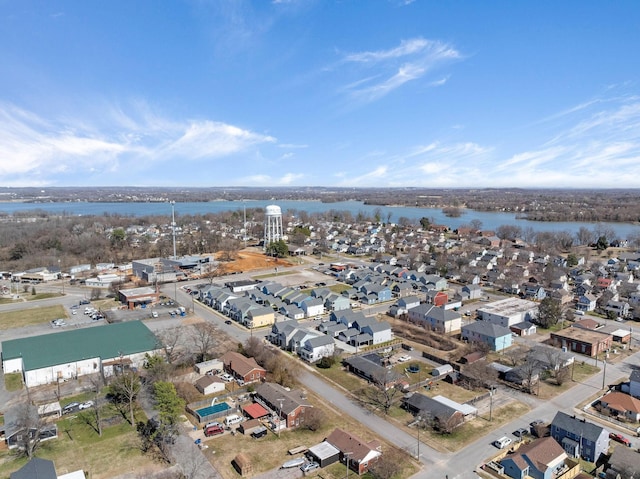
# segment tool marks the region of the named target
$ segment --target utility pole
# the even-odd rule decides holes
[[[491,386],[490,393],[490,415],[489,419],[490,423],[492,421],[493,395],[495,390],[494,386]]]
[[[172,212],[172,221],[171,226],[172,226],[173,248],[173,257],[174,261],[177,258],[176,253],[176,233],[175,229],[176,225],[175,218],[175,202],[176,201],[172,200],[170,201]]]
[[[602,387],[603,391],[605,389],[606,377],[606,367],[607,363],[606,360],[603,359],[603,363],[604,367],[603,372],[603,378]]]
[[[349,465],[349,456],[353,453],[351,452],[345,452],[344,454],[345,458],[346,470],[346,479],[348,479]]]
[[[282,398],[277,399],[277,400],[279,403],[279,411],[278,430],[278,438],[280,438],[280,433],[282,417],[282,406],[284,399]]]

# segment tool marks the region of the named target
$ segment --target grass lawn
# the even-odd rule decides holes
[[[3,330],[23,327],[38,324],[46,323],[54,319],[61,318],[68,318],[67,313],[62,305],[56,305],[54,306],[39,307],[0,313],[0,329]]]
[[[299,272],[295,271],[288,271],[284,270],[286,271],[280,271],[277,273],[273,273],[260,275],[252,276],[253,279],[264,279],[281,276],[293,274],[297,274]]]
[[[37,452],[37,457],[54,460],[58,474],[81,469],[89,473],[88,477],[95,479],[104,479],[133,471],[138,471],[146,469],[154,469],[158,467],[149,456],[144,456],[138,446],[138,439],[136,431],[128,423],[124,422],[108,427],[103,427],[103,433],[101,437],[76,414],[58,421],[59,438],[43,442]],[[26,459],[14,456],[12,452],[4,451],[0,455],[0,477],[9,477],[10,473],[18,469],[26,463]]]
[[[5,385],[6,390],[11,392],[20,390],[23,386],[22,373],[9,373],[4,375],[4,379]]]
[[[59,293],[52,293],[48,292],[50,293],[38,293],[34,295],[30,294],[32,293],[22,295],[24,296],[22,297],[28,301],[46,299],[57,297],[61,297],[63,295]]]
[[[335,364],[330,368],[325,369],[321,368],[315,368],[319,373],[327,379],[339,385],[348,391],[353,392],[367,385],[367,382],[353,374],[349,373],[339,364]]]

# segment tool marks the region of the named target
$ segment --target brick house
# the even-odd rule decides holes
[[[246,384],[263,380],[266,378],[266,370],[258,365],[254,358],[248,358],[239,353],[233,351],[229,351],[223,355],[220,359],[223,363],[225,371],[233,376],[237,379],[242,379]]]

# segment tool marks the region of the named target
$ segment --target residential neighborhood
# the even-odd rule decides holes
[[[49,331],[2,341],[3,374],[30,391],[34,408],[60,413],[19,425],[10,409],[4,411],[6,445],[13,450],[26,447],[20,431],[30,430],[26,444],[63,440],[60,423],[78,415],[97,430],[103,428],[102,410],[110,403],[123,406],[121,418],[134,425],[136,397],[116,399],[99,391],[128,379],[167,385],[183,404],[183,425],[172,433],[189,438],[196,452],[226,479],[238,474],[255,478],[268,471],[252,455],[266,446],[288,470],[287,454],[303,434],[313,434],[294,464],[306,475],[341,464],[355,474],[385,479],[418,474],[442,447],[451,457],[443,468],[444,475],[458,471],[454,456],[470,447],[475,458],[458,477],[589,477],[609,477],[636,457],[616,450],[635,444],[640,425],[640,378],[636,368],[625,374],[618,367],[635,357],[638,338],[633,333],[640,288],[633,275],[640,264],[640,255],[627,251],[609,259],[566,258],[529,250],[522,239],[500,238],[484,230],[452,231],[442,225],[416,226],[349,225],[349,235],[340,235],[343,224],[325,224],[326,236],[309,235],[305,244],[288,250],[275,266],[231,272],[212,256],[194,255],[165,259],[155,257],[73,270],[87,279],[73,284],[65,271],[44,268],[6,277],[10,283],[35,285],[46,290],[69,282],[61,299],[67,318],[51,320]],[[582,387],[583,380],[602,385],[590,395],[575,397],[563,410],[555,409],[550,401]],[[335,418],[337,397],[350,398],[350,426]],[[354,418],[363,410],[394,433],[388,436]],[[533,427],[517,420],[540,409],[549,410]],[[518,434],[498,439],[505,424],[519,422]],[[284,224],[285,233],[311,225]],[[83,315],[77,313],[88,292],[90,297]],[[168,457],[172,452],[159,443],[156,448]],[[149,427],[157,428],[161,420],[149,418]],[[260,244],[250,254],[260,257]],[[74,385],[68,400],[63,392]],[[329,250],[319,252],[322,240]]]

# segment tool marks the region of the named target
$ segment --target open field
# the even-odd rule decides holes
[[[68,318],[67,313],[62,305],[39,307],[0,313],[0,330],[4,330],[46,323],[54,319],[61,318]]]

